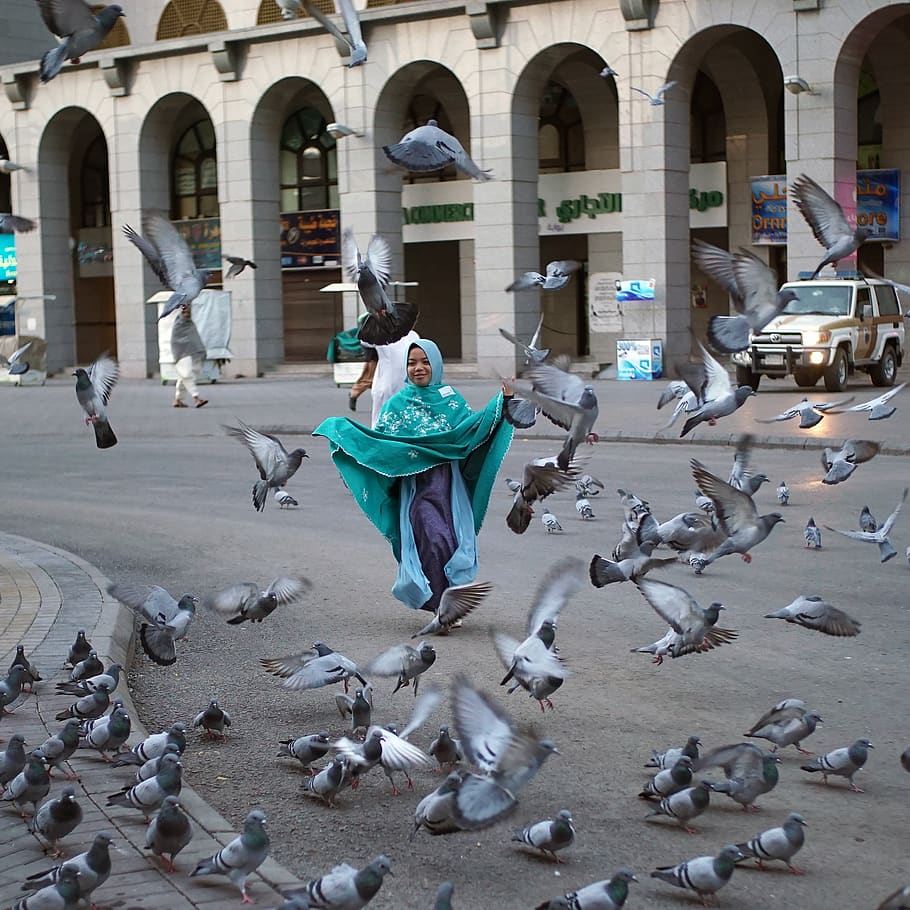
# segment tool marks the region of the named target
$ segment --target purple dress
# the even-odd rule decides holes
[[[452,519],[451,500],[451,464],[443,463],[417,475],[415,495],[409,510],[409,517],[420,562],[432,592],[431,597],[419,608],[433,613],[437,610],[441,596],[450,583],[444,570],[455,552],[458,545]]]

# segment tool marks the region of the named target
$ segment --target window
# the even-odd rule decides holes
[[[859,317],[863,313],[863,309],[866,305],[871,309],[872,307],[871,292],[869,288],[857,288],[855,317]]]
[[[108,151],[106,142],[103,135],[99,135],[88,148],[83,159],[80,176],[81,190],[81,227],[88,228],[109,226],[111,222],[109,186]]]
[[[454,131],[449,117],[444,107],[435,97],[425,94],[415,94],[409,103],[405,121],[403,125],[402,135],[420,126],[425,125],[430,119],[435,120],[441,129],[453,135]],[[403,182],[412,184],[445,181],[457,179],[458,174],[454,166],[448,166],[440,170],[427,173],[419,173],[403,172]]]
[[[319,111],[311,107],[306,107],[291,115],[287,120],[282,131],[280,149],[281,211],[285,212],[333,209],[339,208],[336,141],[326,130],[326,121]]]
[[[217,163],[214,130],[210,120],[206,118],[192,125],[183,135],[176,146],[172,170],[172,218],[179,219],[213,217],[218,215]]]
[[[879,314],[882,316],[899,316],[901,311],[898,302],[895,290],[889,286],[876,286],[875,290],[875,294],[879,307]]]
[[[171,0],[164,9],[159,20],[156,39],[161,40],[198,34],[228,30],[227,18],[218,0]]]
[[[713,81],[699,70],[694,85],[690,111],[690,162],[696,163],[722,161],[726,159],[726,126],[722,99]]]
[[[585,170],[585,155],[583,125],[579,109],[573,95],[561,84],[552,81],[547,84],[541,99],[538,130],[539,172],[547,173]]]

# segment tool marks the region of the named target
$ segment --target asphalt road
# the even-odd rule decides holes
[[[879,456],[839,487],[823,487],[817,451],[757,450],[754,463],[773,479],[756,497],[761,512],[777,510],[773,487],[784,478],[792,491],[785,521],[755,553],[751,566],[730,556],[697,577],[685,565],[672,566],[659,577],[685,587],[703,606],[717,599],[728,607],[721,624],[740,631],[740,640],[715,652],[654,665],[629,649],[659,639],[666,627],[631,584],[597,590],[586,583],[559,621],[559,647],[573,673],[546,714],[519,692],[507,699],[489,633],[498,627],[520,637],[537,582],[560,558],[609,554],[618,537],[622,513],[614,489],[631,489],[649,501],[659,520],[692,507],[691,456],[726,478],[732,455],[730,448],[603,443],[590,448],[589,470],[608,486],[594,502],[595,522],[578,520],[572,496],[560,493],[549,501],[565,532],[548,536],[537,519],[521,538],[503,524],[510,496],[498,485],[480,539],[481,577],[496,583],[493,595],[455,634],[434,640],[439,660],[423,681],[445,687],[455,672],[465,672],[523,722],[554,739],[560,750],[523,793],[513,819],[482,832],[408,841],[414,806],[440,779],[429,773],[415,775],[415,792],[393,797],[385,776],[375,771],[333,810],[302,795],[300,769],[276,756],[277,740],[323,729],[343,733],[332,690],[290,693],[259,667],[258,658],[295,653],[320,638],[360,662],[409,637],[422,621],[389,596],[395,565],[387,547],[348,497],[320,440],[286,437],[312,453],[289,488],[302,502],[298,510],[254,512],[247,496],[254,476],[250,456],[216,428],[241,411],[242,386],[213,388],[211,411],[148,419],[134,412],[117,427],[124,444],[100,453],[74,418],[64,426],[41,418],[41,409],[75,408],[69,386],[1,391],[3,529],[74,551],[113,579],[162,584],[173,593],[204,592],[244,579],[265,583],[279,573],[303,573],[315,591],[296,607],[278,610],[263,625],[231,627],[201,612],[173,668],[160,668],[137,654],[130,685],[148,728],[191,718],[214,697],[234,716],[227,741],[216,745],[194,737],[185,760],[188,780],[236,825],[254,804],[268,812],[275,856],[300,876],[321,874],[339,860],[360,865],[381,851],[392,857],[394,873],[370,907],[403,910],[429,908],[438,881],[454,880],[456,908],[525,908],[630,866],[640,875],[628,901],[631,908],[689,907],[692,898],[648,877],[650,870],[746,840],[797,810],[807,819],[807,845],[797,859],[806,876],[738,869],[720,904],[755,910],[779,903],[815,910],[872,906],[907,879],[905,794],[910,781],[897,759],[910,740],[906,706],[908,638],[908,518],[900,516],[892,539],[901,556],[880,566],[876,549],[825,532],[822,551],[805,551],[802,530],[810,513],[820,525],[854,528],[862,504],[883,519],[895,505],[908,478],[906,458]],[[858,781],[865,795],[803,773],[795,750],[784,752],[780,786],[760,800],[763,811],[750,816],[719,794],[691,837],[665,820],[643,822],[649,806],[637,798],[650,749],[678,745],[695,732],[708,748],[735,741],[770,705],[787,696],[802,697],[825,721],[805,746],[824,752],[866,735],[876,747]],[[852,640],[831,638],[761,617],[802,594],[819,593],[862,621],[862,634]],[[560,867],[509,844],[509,828],[554,814],[563,807],[573,810],[579,837]],[[378,682],[373,715],[380,722],[406,722],[413,700],[408,689],[390,697],[393,681]],[[517,477],[525,460],[548,451],[554,443],[515,441],[501,474]],[[413,740],[425,747],[449,714],[445,703]],[[602,395],[601,421],[611,421]]]

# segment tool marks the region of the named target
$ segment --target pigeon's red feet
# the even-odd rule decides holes
[[[743,811],[752,813],[762,811],[760,806],[756,804],[749,805],[743,805]]]
[[[811,751],[802,749],[801,747],[797,747],[798,750],[801,754],[809,756],[810,755],[814,755],[815,753]]]
[[[697,834],[701,833],[698,830],[690,826],[685,826],[684,828],[685,832],[691,835]]]
[[[745,563],[749,564],[752,560],[751,554],[747,553],[746,553],[742,555],[742,559]]]
[[[652,663],[656,665],[661,665],[664,661],[663,656],[661,655],[657,655],[652,659]]]
[[[864,793],[865,791],[861,788],[860,788],[853,783],[851,783],[849,789],[850,791],[858,793]]]
[[[393,785],[392,794],[394,796],[399,796],[400,792],[396,785]]]
[[[803,875],[804,871],[799,868],[792,865],[788,864],[788,868],[791,873],[795,875]]]
[[[712,418],[709,418],[707,422],[708,422],[709,426],[713,427],[716,426],[717,420],[718,419],[714,417],[710,417]]]

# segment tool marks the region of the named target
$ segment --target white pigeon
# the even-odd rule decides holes
[[[777,500],[780,505],[785,506],[789,504],[790,490],[785,481],[782,480],[776,491]]]
[[[735,390],[727,370],[699,343],[702,356],[702,363],[697,365],[685,364],[677,364],[678,371],[697,398],[698,406],[684,424],[680,437],[684,437],[696,426],[702,422],[706,421],[713,426],[719,418],[731,414],[744,404],[747,398],[756,394],[750,386],[739,386]]]
[[[17,163],[4,158],[0,158],[0,173],[9,174],[17,170],[21,170],[27,172],[31,170],[29,167]]]
[[[836,414],[856,412],[868,412],[868,420],[876,420],[885,419],[896,413],[896,407],[889,405],[890,400],[900,392],[908,383],[904,382],[874,399],[837,411],[832,410],[831,414]]]
[[[280,14],[282,18],[287,20],[295,18],[299,15],[302,10],[302,4],[301,0],[275,0],[280,10]]]
[[[29,371],[30,364],[23,359],[24,355],[34,343],[30,341],[13,352],[8,358],[0,353],[0,367],[5,367],[10,375],[22,375]]]
[[[673,80],[660,86],[654,94],[652,94],[643,89],[631,85],[632,90],[645,96],[649,101],[652,106],[657,106],[665,104],[665,99],[664,97],[669,90],[677,85],[677,81]]]
[[[836,413],[832,409],[847,404],[853,400],[853,396],[833,402],[814,402],[805,397],[797,404],[770,418],[754,418],[757,423],[769,423],[785,421],[799,416],[799,428],[807,429],[815,426],[823,420],[826,413]]]
[[[345,29],[344,33],[324,14],[312,0],[304,0],[304,4],[309,15],[315,19],[337,40],[350,49],[350,58],[348,66],[353,67],[365,63],[368,55],[367,47],[363,39],[359,20],[356,9],[352,0],[337,0],[339,9]]]
[[[555,515],[547,508],[544,509],[541,515],[541,520],[548,533],[562,532],[562,527]]]
[[[854,540],[877,544],[879,549],[881,562],[886,562],[898,554],[888,538],[889,534],[908,495],[908,488],[905,488],[901,498],[895,508],[882,525],[874,531],[841,530],[825,525],[827,529]]]
[[[835,485],[848,479],[853,473],[858,465],[871,459],[880,452],[881,444],[876,441],[851,439],[846,441],[838,451],[826,447],[822,452],[821,461],[827,472],[821,483],[828,485]]]
[[[383,146],[383,151],[393,163],[409,171],[419,173],[437,171],[451,165],[474,179],[485,181],[493,179],[491,172],[480,169],[468,155],[458,139],[441,129],[436,120],[430,118],[425,125],[419,126],[407,133],[399,143],[389,146]]]
[[[299,502],[284,489],[282,488],[274,488],[274,497],[279,506],[280,509],[290,508],[299,506]]]
[[[513,281],[505,290],[511,292],[531,289],[558,290],[562,288],[568,283],[570,275],[581,267],[581,263],[573,260],[561,260],[548,262],[545,275],[535,271],[527,271]]]

